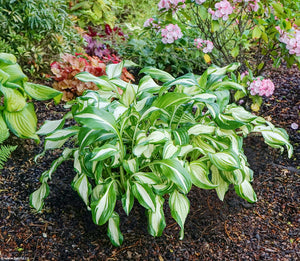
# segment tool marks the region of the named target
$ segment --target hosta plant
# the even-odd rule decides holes
[[[37,120],[33,103],[27,101],[32,99],[41,100],[48,100],[53,98],[55,102],[59,102],[62,96],[62,93],[52,88],[38,84],[28,82],[28,78],[22,71],[21,67],[17,64],[15,55],[5,53],[0,53],[0,93],[1,97],[0,118],[5,123],[1,123],[1,131],[8,129],[17,136],[21,138],[30,138],[39,141],[39,138],[36,134],[36,130]]]
[[[266,143],[272,147],[283,149],[286,145],[289,157],[292,155],[292,148],[285,130],[277,128],[263,118],[252,114],[234,103],[229,103],[231,89],[245,91],[242,86],[231,81],[225,74],[238,68],[235,64],[223,68],[211,67],[201,76],[189,74],[176,78],[165,72],[154,68],[145,68],[140,72],[145,74],[138,85],[127,83],[118,78],[122,71],[121,63],[108,66],[107,76],[96,77],[86,72],[80,73],[76,77],[84,82],[93,82],[100,88],[99,92],[89,91],[72,103],[72,111],[60,120],[46,122],[37,133],[45,136],[45,150],[60,148],[67,140],[71,140],[73,145],[64,149],[61,156],[53,162],[51,168],[43,173],[40,179],[41,187],[30,195],[31,206],[40,211],[49,192],[48,182],[59,165],[67,159],[73,159],[75,173],[72,185],[91,212],[94,222],[99,225],[107,224],[107,233],[112,243],[118,247],[122,242],[123,238],[119,224],[119,210],[115,209],[117,200],[121,201],[124,212],[129,215],[134,203],[138,202],[145,208],[148,219],[148,232],[154,236],[160,236],[166,225],[163,208],[167,197],[172,216],[181,227],[180,238],[184,237],[184,223],[189,212],[190,204],[187,195],[193,185],[205,189],[214,189],[222,201],[231,183],[238,195],[250,202],[254,202],[258,199],[251,185],[253,174],[243,150],[243,138],[250,133],[261,133]],[[72,118],[77,122],[74,126],[63,128],[66,118]],[[120,95],[118,88],[124,90]]]

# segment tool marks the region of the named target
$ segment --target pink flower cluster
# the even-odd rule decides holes
[[[199,5],[203,4],[206,0],[195,0],[195,3]]]
[[[221,18],[225,21],[228,20],[229,17],[228,16],[232,13],[234,9],[231,5],[227,0],[222,0],[222,1],[215,4],[216,11],[214,11],[210,8],[209,7],[208,12],[212,15],[212,19],[215,20],[219,20],[217,19]]]
[[[205,53],[209,53],[213,51],[211,50],[215,47],[214,46],[212,42],[208,40],[204,40],[200,38],[198,38],[194,40],[194,44],[198,49],[203,48],[202,51]]]
[[[182,37],[183,35],[180,28],[177,24],[170,24],[166,26],[167,27],[161,30],[161,34],[163,38],[162,39],[163,44],[172,43],[176,40]]]
[[[160,22],[156,23],[154,19],[155,18],[150,18],[145,21],[143,26],[146,27],[160,28]]]
[[[296,56],[300,56],[300,30],[295,29],[291,32],[284,32],[283,29],[282,31],[278,25],[277,27],[275,27],[280,33],[281,35],[279,39],[279,41],[286,44],[286,48],[289,50],[289,54],[295,54]]]
[[[258,78],[252,82],[249,87],[251,96],[252,95],[257,95],[261,96],[265,95],[267,97],[271,96],[273,94],[275,87],[271,80],[269,79],[264,79],[262,80]]]
[[[158,9],[161,10],[170,10],[170,9],[174,11],[175,11],[180,7],[184,8],[185,6],[185,4],[181,5],[181,6],[178,4],[183,3],[186,1],[184,0],[161,0],[158,4]]]
[[[259,8],[258,2],[260,2],[260,0],[233,0],[234,3],[241,3],[246,2],[244,3],[248,4],[248,10],[251,11],[257,12]]]

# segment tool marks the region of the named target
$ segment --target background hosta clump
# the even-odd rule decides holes
[[[7,133],[3,136],[8,136],[9,134],[8,129],[20,138],[30,138],[39,141],[39,138],[36,134],[36,130],[37,120],[33,103],[27,101],[32,98],[38,100],[48,100],[53,98],[56,103],[58,103],[62,97],[62,93],[52,88],[37,84],[28,82],[28,78],[22,71],[21,67],[17,64],[15,55],[4,53],[0,53],[0,84],[1,106],[0,111],[1,133]]]
[[[53,162],[51,168],[43,173],[40,179],[41,187],[30,195],[31,205],[40,211],[49,192],[48,183],[57,167],[65,160],[73,158],[76,174],[71,185],[80,196],[92,214],[94,222],[99,225],[108,224],[108,235],[112,243],[118,247],[124,239],[119,226],[119,216],[115,208],[117,199],[121,201],[124,212],[129,215],[134,203],[135,199],[145,208],[148,219],[148,232],[154,236],[160,236],[166,225],[163,208],[166,194],[172,215],[181,228],[180,239],[184,237],[184,223],[189,212],[190,204],[187,195],[193,185],[205,189],[214,189],[222,201],[231,183],[238,195],[250,202],[255,202],[257,199],[251,185],[253,173],[249,167],[243,149],[243,138],[250,133],[261,133],[268,145],[282,150],[285,145],[291,158],[292,148],[285,130],[276,127],[264,119],[256,116],[230,101],[230,91],[245,91],[244,87],[234,82],[226,74],[235,70],[238,66],[234,64],[223,68],[211,67],[201,76],[189,74],[176,78],[165,72],[151,67],[145,68],[140,72],[146,74],[137,85],[118,79],[122,71],[122,64],[111,64],[106,67],[106,76],[95,77],[87,72],[80,73],[75,77],[84,82],[93,82],[100,88],[99,92],[89,91],[72,103],[72,110],[60,120],[46,122],[37,133],[45,136],[45,150],[59,148],[68,140],[72,140],[74,145],[64,149],[61,156]],[[66,118],[73,118],[77,124],[63,129]],[[119,87],[124,92],[118,92]],[[156,80],[163,84],[158,84]]]

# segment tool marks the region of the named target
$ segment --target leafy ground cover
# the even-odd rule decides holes
[[[9,141],[13,144],[18,144],[18,149],[14,152],[0,176],[0,201],[2,207],[0,211],[0,259],[11,259],[18,258],[36,260],[234,260],[242,259],[251,260],[296,260],[300,258],[299,239],[300,230],[299,225],[299,190],[300,132],[291,128],[292,122],[300,125],[299,118],[300,94],[299,90],[300,80],[300,71],[295,67],[288,69],[281,67],[268,75],[277,87],[273,96],[267,99],[261,109],[261,114],[270,118],[276,125],[284,128],[288,131],[295,150],[294,156],[289,161],[285,154],[279,156],[277,150],[267,147],[259,137],[248,137],[245,141],[245,151],[255,175],[253,186],[258,196],[258,203],[250,204],[239,198],[232,189],[227,193],[224,202],[220,201],[215,192],[193,188],[189,195],[191,210],[185,225],[185,237],[182,241],[178,240],[180,228],[172,218],[171,213],[166,210],[166,220],[167,226],[162,236],[158,238],[154,238],[148,234],[144,209],[136,203],[129,218],[125,214],[120,207],[121,227],[124,237],[124,244],[119,248],[113,247],[106,235],[106,226],[100,227],[93,224],[91,216],[78,196],[69,185],[73,177],[72,162],[63,163],[56,172],[50,185],[52,191],[47,200],[42,214],[36,214],[29,206],[29,194],[37,188],[39,177],[43,171],[49,168],[52,161],[60,152],[56,151],[49,155],[39,165],[34,163],[34,156],[42,151],[42,147],[29,140],[21,140],[12,136]],[[36,101],[37,114],[40,124],[46,119],[59,119],[65,111],[62,105],[56,106],[52,103],[46,105]]]

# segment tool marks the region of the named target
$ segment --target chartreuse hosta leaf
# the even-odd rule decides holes
[[[53,98],[56,104],[58,104],[60,101],[62,97],[63,93],[52,88],[45,86],[33,83],[26,82],[24,85],[24,89],[27,94],[31,97],[37,100],[48,100]]]
[[[1,143],[9,137],[9,131],[5,122],[2,115],[2,113],[0,110],[0,143]]]
[[[37,211],[41,211],[41,210],[43,207],[44,203],[44,199],[48,196],[49,192],[49,187],[47,183],[45,182],[46,183],[42,183],[42,184],[39,189],[38,189],[31,194],[29,199],[30,201],[30,205],[36,209]]]
[[[155,200],[156,204],[156,208],[155,211],[150,210],[147,210],[148,220],[148,229],[149,233],[153,236],[161,236],[164,229],[166,225],[163,209],[164,198],[160,196],[156,195]]]
[[[18,89],[7,88],[3,86],[1,86],[1,91],[4,95],[4,100],[5,110],[9,112],[15,112],[23,110],[23,109],[26,105],[26,99]]]
[[[17,83],[21,81],[25,81],[28,79],[27,77],[22,71],[21,67],[17,64],[1,64],[0,62],[0,69],[9,75],[9,77],[7,81],[14,83]]]
[[[101,196],[99,200],[97,201],[92,202],[91,205],[93,220],[95,224],[102,225],[106,223],[112,215],[115,207],[116,201],[116,192],[114,186],[114,182],[116,181],[111,181],[111,182],[107,184],[107,187],[105,193]]]
[[[17,60],[15,56],[11,54],[7,53],[0,53],[0,62],[3,62],[5,64],[13,64],[17,63]]]
[[[169,203],[170,208],[171,210],[171,214],[172,216],[179,225],[181,227],[180,236],[181,241],[184,237],[184,224],[187,216],[189,212],[190,204],[190,203],[187,197],[179,192],[179,191],[176,190],[170,194]]]
[[[114,246],[120,246],[123,242],[123,236],[120,230],[119,224],[120,222],[120,218],[118,214],[119,213],[113,212],[111,216],[108,221],[108,223],[107,234],[111,241]]]
[[[37,119],[35,114],[34,107],[32,103],[28,103],[23,109],[22,111],[13,112],[9,112],[5,110],[3,112],[4,118],[10,130],[17,136],[21,138],[31,138],[37,141],[38,143],[39,139],[39,138],[36,134],[36,129]]]

